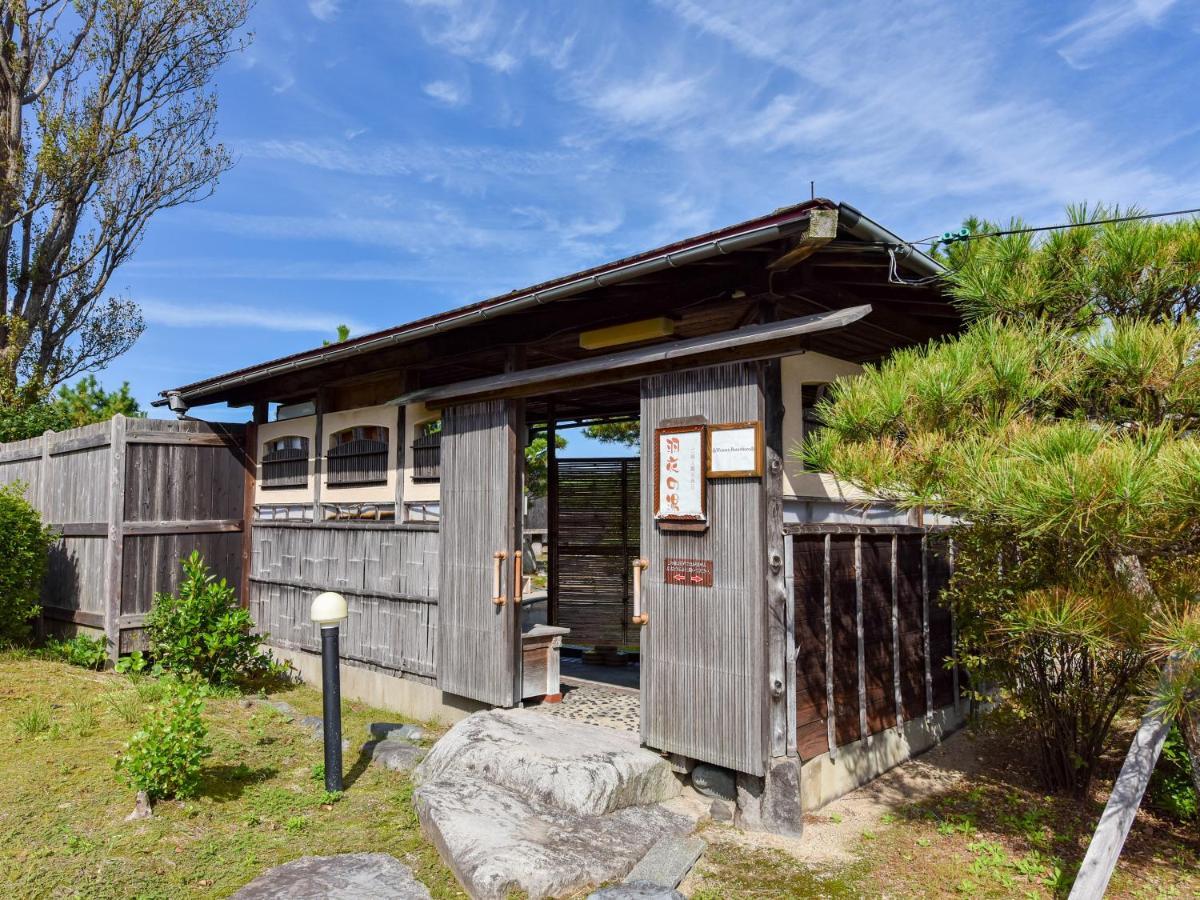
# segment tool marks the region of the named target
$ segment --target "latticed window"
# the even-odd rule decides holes
[[[440,469],[442,426],[441,419],[418,424],[416,428],[416,437],[412,449],[413,481],[440,481]]]
[[[267,441],[264,446],[261,464],[262,468],[261,487],[268,488],[306,487],[308,476],[309,438],[298,436],[286,436]]]
[[[387,428],[380,426],[357,426],[335,433],[330,440],[330,448],[327,454],[327,484],[332,485],[360,485],[383,484],[387,482],[389,450]]]

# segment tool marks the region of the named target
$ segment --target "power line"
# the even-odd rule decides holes
[[[961,241],[967,241],[990,237],[995,237],[1094,226],[1200,213],[1200,207],[1183,210],[1141,214],[1097,220],[993,231],[976,234],[957,234],[949,238],[943,236],[934,236],[916,241],[906,242],[909,246],[924,244],[951,243]]]

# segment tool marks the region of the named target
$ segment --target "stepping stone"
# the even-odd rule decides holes
[[[299,723],[301,727],[308,731],[313,739],[319,740],[323,740],[323,719],[319,716],[304,716]]]
[[[700,857],[707,844],[702,838],[691,836],[673,836],[665,836],[656,842],[625,878],[625,884],[647,884],[671,890],[675,889],[684,879]]]
[[[610,886],[588,894],[587,900],[685,900],[684,895],[676,890],[645,882],[639,882]]]
[[[392,771],[411,772],[428,753],[425,749],[401,740],[389,738],[390,739],[374,742],[369,742],[363,746],[363,751],[371,753],[372,764],[380,765]]]
[[[594,885],[621,879],[662,836],[685,834],[693,825],[687,818],[656,805],[621,809],[604,815],[593,815],[553,808],[498,785],[492,777],[455,774],[450,779],[427,781],[414,792],[414,804],[424,831],[468,893],[475,898],[505,898],[514,890],[534,898],[570,895]]]
[[[232,896],[237,900],[431,900],[429,890],[412,875],[411,870],[392,856],[382,853],[356,853],[322,857],[307,856],[268,870]]]
[[[374,740],[384,740],[390,738],[396,738],[409,741],[420,740],[424,735],[424,729],[417,725],[405,723],[406,724],[378,722],[367,725],[370,738]]]
[[[472,776],[507,788],[517,794],[555,808],[581,815],[598,815],[629,807],[658,803],[679,795],[681,787],[666,758],[640,747],[638,735],[528,710],[495,710],[476,713],[459,722],[436,743],[415,774],[419,782],[449,781]]]

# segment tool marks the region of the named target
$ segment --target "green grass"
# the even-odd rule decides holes
[[[60,896],[166,898],[227,896],[271,866],[305,855],[368,851],[388,852],[408,864],[436,897],[464,896],[430,844],[421,835],[411,801],[412,785],[403,775],[368,766],[359,751],[369,721],[395,720],[397,716],[353,703],[345,705],[344,732],[352,742],[346,757],[346,792],[330,796],[311,774],[322,758],[321,745],[283,717],[256,705],[245,708],[236,697],[208,699],[205,716],[215,753],[205,762],[202,793],[196,800],[159,802],[151,820],[124,822],[135,797],[114,775],[114,758],[140,722],[141,710],[162,691],[154,680],[89,671],[20,654],[0,653],[0,803],[0,883],[6,886],[4,897]],[[320,695],[306,687],[287,692],[285,699],[304,714],[320,714]]]

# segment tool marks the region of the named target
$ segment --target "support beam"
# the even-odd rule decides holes
[[[808,227],[792,249],[770,262],[767,267],[773,271],[784,271],[810,257],[836,237],[838,222],[838,210],[827,210],[815,209],[810,212]]]
[[[806,336],[849,326],[865,318],[873,309],[868,304],[738,329],[717,334],[571,362],[518,371],[410,392],[389,402],[394,404],[421,402],[433,408],[485,399],[528,397],[555,391],[634,381],[652,374],[685,370],[732,362],[747,362],[783,356],[801,350]]]

